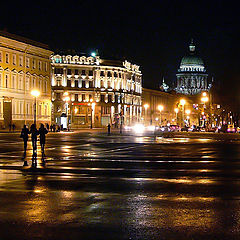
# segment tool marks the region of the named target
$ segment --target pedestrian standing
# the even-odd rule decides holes
[[[27,146],[28,138],[29,132],[30,134],[29,130],[26,125],[24,125],[21,132],[20,138],[22,138],[24,143],[24,155],[26,155]]]
[[[15,124],[13,122],[12,127],[13,133],[15,130]]]
[[[41,147],[42,155],[44,155],[44,150],[46,135],[48,132],[46,128],[45,128],[43,124],[42,123],[39,129],[40,141],[40,142]]]
[[[9,123],[9,132],[11,132],[12,125],[13,124]]]
[[[31,137],[32,141],[33,153],[36,153],[37,147],[37,136],[39,133],[36,127],[36,124],[32,124],[30,130]]]
[[[111,131],[111,126],[109,122],[108,127],[108,135],[110,135]]]

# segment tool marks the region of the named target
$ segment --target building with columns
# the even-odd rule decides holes
[[[34,112],[35,102],[31,92],[34,88],[41,93],[37,100],[36,109],[36,113],[37,123],[50,123],[51,119],[51,95],[50,72],[50,55],[52,54],[47,45],[37,42],[12,34],[6,32],[0,31],[0,128],[7,128],[13,123],[18,129],[25,124],[29,125],[33,123],[34,119]]]
[[[64,125],[63,127],[79,128],[84,127],[103,127],[113,123],[116,127],[122,124],[130,124],[133,122],[140,121],[141,113],[142,74],[138,66],[127,61],[121,61],[101,59],[100,56],[89,56],[53,55],[51,61],[51,65],[52,105],[52,122],[58,125]],[[67,123],[63,120],[66,119]]]
[[[196,52],[195,45],[192,40],[189,46],[189,50],[187,55],[182,58],[179,69],[178,68],[178,73],[176,74],[177,80],[176,92],[179,93],[189,95],[194,95],[202,92],[203,91],[208,91],[208,80],[207,82],[208,75],[202,59],[198,56]]]

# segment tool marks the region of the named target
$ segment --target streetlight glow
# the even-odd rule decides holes
[[[145,104],[144,107],[146,109],[150,106],[147,104]]]
[[[32,96],[36,98],[40,96],[40,92],[37,90],[32,90],[31,93]]]
[[[164,109],[163,105],[159,105],[158,108],[158,109],[160,112]]]
[[[184,106],[186,104],[186,100],[185,99],[181,99],[180,101],[180,105]]]
[[[180,111],[178,110],[180,109],[176,108],[174,110],[176,114]]]

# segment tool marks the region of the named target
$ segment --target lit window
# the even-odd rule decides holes
[[[9,55],[10,54],[6,53],[6,63],[9,63]]]

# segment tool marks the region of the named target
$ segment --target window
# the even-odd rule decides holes
[[[43,62],[39,61],[39,70],[42,70],[42,63]]]
[[[30,80],[28,76],[26,78],[26,90],[29,90],[30,88]]]
[[[43,92],[46,93],[47,91],[47,81],[44,81],[44,83]]]
[[[86,75],[86,71],[84,70],[82,70],[82,75]]]
[[[26,61],[26,67],[29,68],[30,64],[30,60],[27,56]]]
[[[85,94],[82,94],[82,101],[85,101]]]
[[[101,71],[100,74],[100,76],[104,77],[105,75],[104,76],[104,71]]]
[[[32,62],[32,68],[35,69],[36,67],[36,61],[33,57]]]
[[[18,87],[21,91],[23,88],[23,76],[21,74],[19,77],[19,87]]]
[[[104,81],[102,79],[100,83],[101,83],[101,88],[104,88]]]
[[[108,101],[109,103],[112,102],[112,95],[108,95]]]
[[[2,62],[2,52],[0,52],[0,62]]]
[[[78,87],[78,80],[75,80],[75,87]]]
[[[78,75],[78,69],[75,69],[75,75]]]
[[[118,95],[115,95],[115,103],[118,103],[118,99],[119,99]]]
[[[16,87],[16,75],[12,75],[12,88],[15,89]]]
[[[111,88],[111,83],[112,82],[108,81],[108,88]]]
[[[117,78],[117,72],[114,72],[114,77]]]
[[[107,77],[112,77],[112,75],[110,71],[109,72],[108,70]]]
[[[67,87],[71,87],[71,80],[67,80]]]
[[[105,102],[105,95],[101,94],[100,96],[100,100],[101,102]]]
[[[61,93],[56,93],[56,100],[60,100],[61,95],[59,94]]]
[[[54,71],[55,74],[63,74],[63,69],[61,68],[55,68]]]
[[[12,57],[13,61],[13,65],[16,65],[16,54],[13,54]]]
[[[75,101],[79,102],[78,101],[78,94],[75,94]]]
[[[82,81],[82,88],[86,88],[86,82],[84,81]]]
[[[9,76],[7,74],[5,77],[5,87],[8,88],[9,86]]]
[[[92,98],[93,99],[91,94],[89,94],[89,102]]]
[[[91,70],[89,70],[89,76],[93,76],[93,71]]]
[[[89,88],[93,88],[93,81],[89,81]]]
[[[67,75],[71,75],[71,69],[67,69]]]
[[[9,63],[9,55],[10,54],[6,53],[6,63]]]
[[[36,88],[36,78],[34,76],[33,81],[33,88]]]
[[[30,110],[29,103],[26,103],[26,113],[27,115],[30,114],[29,108]]]
[[[23,66],[23,56],[19,56],[19,66]]]

